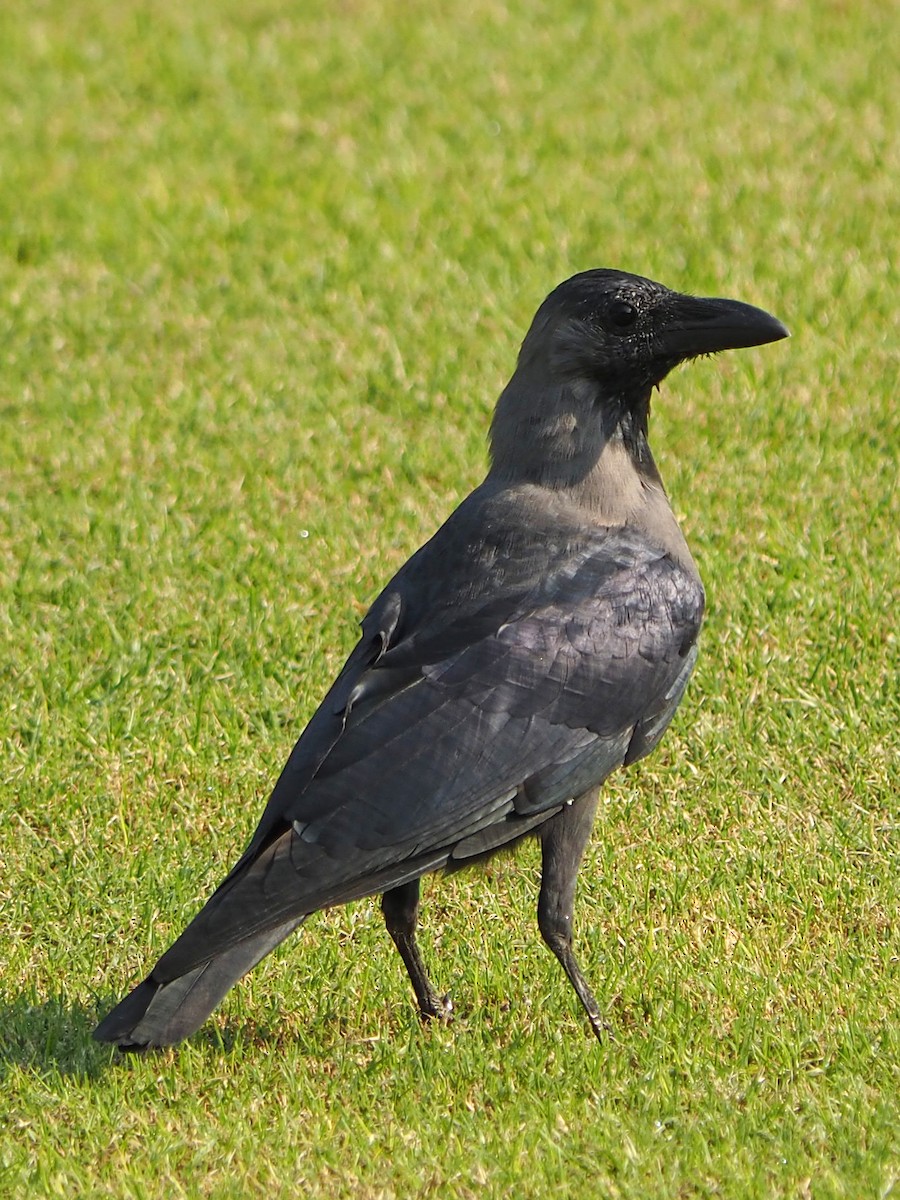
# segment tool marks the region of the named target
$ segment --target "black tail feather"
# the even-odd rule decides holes
[[[118,1004],[98,1025],[93,1035],[96,1040],[116,1044],[120,1049],[136,1051],[172,1045],[194,1033],[212,1012],[235,982],[250,970],[306,918],[300,916],[244,941],[198,967],[172,980],[157,981],[153,973]]]

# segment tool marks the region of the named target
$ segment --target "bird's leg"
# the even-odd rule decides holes
[[[453,1008],[448,995],[441,997],[429,980],[415,936],[419,905],[420,881],[415,879],[383,893],[381,904],[387,929],[405,964],[423,1019],[449,1019]]]
[[[601,1016],[598,1004],[577,962],[572,949],[572,917],[577,874],[592,826],[599,793],[594,789],[563,808],[560,813],[546,824],[542,833],[542,879],[538,907],[538,923],[543,939],[559,960],[587,1014],[595,1035],[602,1040],[608,1029]]]

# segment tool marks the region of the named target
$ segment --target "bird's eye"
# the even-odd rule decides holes
[[[630,303],[623,300],[614,302],[610,307],[609,312],[610,323],[617,328],[623,329],[632,325],[637,318],[638,314],[637,309]]]

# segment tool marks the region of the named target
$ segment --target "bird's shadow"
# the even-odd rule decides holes
[[[114,998],[92,1004],[72,1002],[62,995],[38,1002],[23,996],[0,1005],[0,1085],[14,1068],[20,1068],[46,1077],[59,1076],[87,1080],[99,1078],[110,1068],[140,1061],[146,1054],[122,1054],[110,1046],[95,1042],[91,1035],[99,1019],[112,1005]],[[209,1023],[190,1039],[192,1044],[226,1056],[246,1051],[248,1047],[277,1048],[286,1038],[282,1029],[239,1020],[229,1020],[220,1025]],[[323,1051],[303,1042],[303,1051],[312,1055]],[[290,1040],[296,1045],[296,1035]]]
[[[57,1076],[86,1079],[98,1078],[116,1060],[110,1048],[93,1041],[91,1033],[104,1009],[101,1004],[92,1005],[74,1002],[61,995],[38,1001],[25,996],[0,1004],[0,1081],[4,1080],[14,1068],[20,1068],[46,1077]]]

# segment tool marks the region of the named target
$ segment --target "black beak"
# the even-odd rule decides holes
[[[788,337],[790,333],[783,324],[768,312],[754,306],[733,300],[675,295],[670,318],[662,335],[663,354],[680,359],[731,349],[761,345]]]

